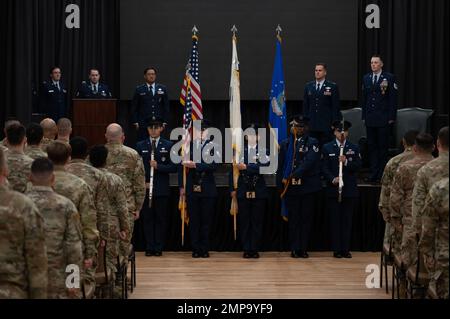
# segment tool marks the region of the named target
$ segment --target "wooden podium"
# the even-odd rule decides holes
[[[116,99],[73,99],[73,108],[72,112],[73,116],[73,132],[72,136],[81,136],[86,138],[90,147],[97,144],[106,144],[105,135],[106,127],[110,124],[116,122]]]

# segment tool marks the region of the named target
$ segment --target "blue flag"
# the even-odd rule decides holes
[[[274,68],[273,73],[271,91],[270,96],[269,115],[269,119],[270,127],[273,129],[278,128],[278,145],[287,138],[286,104],[285,99],[285,86],[283,69],[282,65],[281,44],[281,37],[278,36],[276,43],[276,51]]]

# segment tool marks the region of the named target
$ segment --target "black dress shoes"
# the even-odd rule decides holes
[[[346,251],[347,252],[342,252],[342,257],[345,258],[352,258],[352,254],[350,252]]]
[[[253,258],[259,258],[260,256],[258,252],[253,252],[251,256]]]
[[[203,258],[209,258],[210,257],[209,252],[203,252],[201,256]]]
[[[145,256],[153,256],[154,254],[154,252],[152,251],[146,251],[145,254]]]
[[[195,251],[192,253],[192,258],[200,258],[201,256],[199,252]]]
[[[297,251],[291,251],[291,257],[294,258],[300,258],[300,253]]]
[[[309,256],[307,252],[305,251],[300,251],[300,254],[299,254],[301,258],[309,258]]]
[[[162,256],[162,252],[160,251],[156,251],[154,254],[154,256],[158,256],[158,257]]]
[[[252,257],[250,253],[248,252],[244,252],[243,257],[243,258],[247,259]]]
[[[342,258],[342,256],[340,252],[334,252],[333,255],[334,258]]]

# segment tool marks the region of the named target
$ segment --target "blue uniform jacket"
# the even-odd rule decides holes
[[[365,75],[363,79],[362,91],[362,120],[365,120],[365,125],[368,127],[380,127],[387,126],[390,120],[395,121],[397,113],[397,97],[398,89],[394,75],[383,71],[379,77],[377,83],[373,84],[373,74],[371,73]]]
[[[154,170],[153,189],[153,196],[170,196],[169,173],[177,173],[177,166],[172,161],[170,157],[171,150],[173,143],[160,137],[154,156],[154,157],[158,164],[156,169]],[[137,151],[143,159],[145,171],[145,177],[147,184],[150,180],[150,168],[151,152],[152,148],[150,138],[137,143]]]
[[[361,167],[361,158],[358,146],[346,140],[344,148],[344,154],[347,159],[347,165],[343,165],[343,181],[344,183],[342,195],[344,197],[358,197],[359,195],[357,184],[357,173]],[[327,196],[332,197],[338,197],[338,185],[333,185],[332,182],[334,178],[339,176],[339,162],[340,148],[335,140],[324,145],[322,151],[322,171],[327,183]]]
[[[169,109],[169,100],[168,93],[166,87],[160,84],[155,84],[155,92],[154,96],[148,88],[147,84],[144,84],[137,87],[134,94],[132,101],[132,123],[138,123],[141,127],[145,127],[145,122],[147,118],[159,117],[163,119],[164,123],[168,123]]]
[[[340,99],[339,90],[337,84],[331,81],[325,80],[319,92],[316,91],[316,81],[312,81],[306,84],[304,91],[303,110],[303,115],[309,118],[309,126],[311,131],[326,132],[332,131],[331,130],[332,123],[337,120],[341,120],[342,116],[340,110]]]
[[[186,178],[186,187],[185,192],[187,196],[195,195],[200,197],[211,198],[217,197],[217,192],[214,174],[220,164],[214,162],[210,163],[206,163],[202,155],[201,163],[196,163],[196,169],[189,169]],[[194,141],[191,145],[191,161],[193,158],[194,145],[198,145],[200,147],[202,154],[208,152],[212,157],[213,152],[217,152],[219,146],[210,141],[206,141],[201,147]],[[183,166],[179,164],[178,177],[179,186],[183,187]],[[201,192],[199,193],[193,191],[193,187],[198,183],[201,187]]]
[[[255,155],[254,153],[249,154],[253,157],[252,163],[248,163],[250,162],[249,157],[248,147],[245,147],[243,156],[241,156],[240,162],[247,165],[247,169],[239,172],[238,184],[237,193],[237,198],[242,199],[246,198],[246,192],[255,192],[255,199],[263,199],[268,197],[268,192],[264,176],[259,171],[261,167],[270,165],[269,158],[265,150],[258,150]],[[229,174],[229,184],[230,192],[234,191],[233,174],[233,169]],[[264,164],[260,162],[263,156],[264,158]]]
[[[321,189],[320,171],[320,160],[319,145],[317,139],[313,138],[308,135],[303,136],[298,138],[296,144],[294,165],[291,177],[301,181],[301,185],[296,185],[290,184],[287,191],[286,196],[293,196],[306,194],[318,191]],[[277,176],[277,185],[279,189],[283,189],[283,183],[282,185],[284,163],[289,144],[289,138],[281,143],[280,147]]]
[[[98,83],[98,88],[97,93],[94,93],[92,86],[92,84],[88,81],[83,81],[77,93],[77,97],[80,98],[102,99],[107,99],[112,97],[112,95],[107,85],[103,83]]]
[[[61,80],[59,83],[60,89],[58,90],[57,86],[53,84],[53,83],[50,79],[49,81],[45,81],[41,84],[39,92],[39,112],[45,114],[49,117],[56,121],[63,117],[68,117],[68,113],[67,100],[68,96],[67,91],[64,84]]]

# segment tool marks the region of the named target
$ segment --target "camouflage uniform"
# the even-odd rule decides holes
[[[5,154],[7,152],[8,148],[6,146],[0,145],[0,150],[2,150]]]
[[[4,185],[0,185],[0,299],[9,298],[32,298],[41,299],[47,297],[48,272],[47,263],[47,256],[45,243],[44,222],[37,208],[31,200],[22,194],[17,192],[8,190]]]
[[[393,234],[393,230],[391,230],[389,201],[390,197],[391,187],[395,172],[400,164],[408,160],[413,158],[412,147],[407,147],[404,152],[396,156],[389,160],[385,167],[382,178],[381,183],[381,189],[379,202],[378,206],[380,211],[381,212],[386,223],[385,230],[384,240],[384,244],[390,243],[391,235]],[[398,241],[402,240],[399,237]]]
[[[435,285],[437,294],[441,298],[449,299],[449,178],[447,177],[435,183],[431,188],[427,196],[422,214],[422,222],[423,226],[419,246],[420,250],[423,254],[426,266],[430,275],[430,285]]]
[[[439,153],[439,157],[429,162],[420,169],[417,174],[416,181],[413,192],[412,213],[412,220],[413,228],[416,232],[419,236],[422,231],[421,217],[426,197],[431,188],[434,183],[443,178],[449,177],[449,151]]]
[[[86,182],[89,186],[92,192],[92,196],[94,205],[96,210],[97,220],[97,228],[100,234],[100,237],[105,239],[108,237],[108,233],[101,232],[104,227],[100,225],[107,225],[108,221],[108,212],[103,210],[98,209],[99,204],[108,201],[108,196],[106,186],[106,181],[104,175],[101,171],[94,167],[86,163],[86,161],[79,159],[73,159],[66,167],[66,171],[72,174],[77,176]]]
[[[7,149],[6,137],[5,139],[4,137],[4,139],[0,141],[0,147],[3,147]]]
[[[68,199],[54,192],[51,187],[37,186],[32,186],[31,190],[27,193],[28,197],[32,199],[38,208],[45,222],[45,227],[46,241],[48,260],[48,298],[68,298],[66,286],[66,279],[68,275],[66,272],[67,265],[73,264],[78,266],[81,272],[83,259],[82,250],[82,239],[80,217],[74,204]]]
[[[31,172],[31,167],[33,159],[29,157],[22,153],[20,153],[13,151],[9,150],[6,152],[7,164],[9,169],[9,173],[8,180],[10,184],[10,189],[23,193],[25,193],[27,189],[29,181],[29,177]]]
[[[34,160],[40,157],[47,157],[47,153],[42,150],[39,146],[34,145],[30,145],[25,148],[25,155],[26,155]]]
[[[97,249],[99,242],[99,233],[97,227],[97,219],[96,212],[92,197],[91,190],[87,183],[80,178],[72,174],[67,172],[63,166],[55,166],[55,183],[54,188],[57,193],[66,197],[74,203],[80,215],[81,219],[83,244],[83,259],[89,259],[93,257],[94,261],[98,251]],[[92,281],[94,278],[95,269],[91,268],[87,272],[88,279]]]
[[[109,214],[106,225],[102,225],[105,229],[99,231],[110,234],[106,239],[107,241],[107,261],[110,268],[117,272],[115,266],[117,263],[117,259],[120,240],[119,233],[121,231],[125,231],[129,237],[127,241],[131,239],[129,215],[127,205],[127,201],[125,187],[121,178],[117,175],[110,172],[103,168],[101,170],[105,177],[106,181],[105,190],[109,197],[104,206],[99,206],[99,209],[104,211]]]
[[[400,242],[393,242],[393,252],[401,254],[403,264],[408,267],[416,263],[417,247],[416,233],[412,227],[412,195],[417,173],[420,168],[433,159],[432,154],[425,156],[417,156],[411,160],[405,162],[400,165],[394,177],[391,189],[390,198],[391,226],[394,226],[394,234],[393,239],[399,238]]]
[[[130,228],[130,240],[134,227],[134,219],[133,212],[141,210],[145,197],[145,173],[142,159],[137,152],[133,149],[116,142],[110,142],[105,145],[109,151],[108,154],[106,168],[111,172],[121,177],[125,187],[127,200],[127,206],[129,214]],[[128,256],[129,244],[122,241],[120,243],[120,254],[124,256]]]
[[[48,139],[50,138],[43,137],[42,141],[41,142],[41,148],[45,153],[46,151],[46,149],[48,145],[54,141],[55,140]]]

